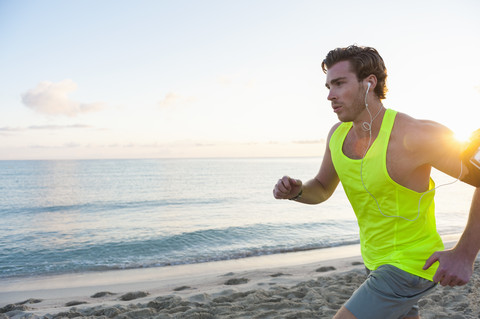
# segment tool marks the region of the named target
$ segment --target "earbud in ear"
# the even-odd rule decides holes
[[[371,83],[369,82],[367,82],[367,89],[365,95],[365,105],[367,108],[368,110],[368,106],[367,99],[368,93],[371,86]]]

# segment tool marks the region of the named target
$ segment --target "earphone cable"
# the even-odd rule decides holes
[[[367,145],[361,161],[360,172],[361,181],[364,189],[374,200],[379,211],[384,217],[396,218],[400,218],[405,220],[415,222],[420,216],[421,202],[424,196],[429,193],[436,190],[441,187],[453,184],[460,180],[463,173],[463,165],[461,160],[460,163],[460,174],[455,180],[451,182],[445,183],[427,191],[423,192],[419,200],[418,207],[417,216],[413,219],[409,219],[405,217],[397,215],[388,215],[384,214],[380,207],[379,203],[375,196],[369,191],[365,184],[363,177],[363,166],[365,158],[371,144],[372,140],[372,125],[373,121],[377,116],[373,117],[373,119],[366,100],[368,95],[366,93],[365,99],[365,105],[370,117],[370,123],[364,122],[363,125],[363,129],[368,128],[369,134],[369,141]],[[379,111],[377,115],[381,112]]]

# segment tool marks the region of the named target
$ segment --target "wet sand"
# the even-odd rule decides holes
[[[359,285],[365,280],[366,276],[358,245],[319,250],[209,263],[156,268],[112,271],[101,273],[67,275],[3,282],[0,288],[0,318],[71,318],[78,317],[101,318],[331,318]],[[467,285],[455,288],[438,286],[432,293],[419,301],[421,318],[480,318],[480,265],[476,262],[474,275]]]

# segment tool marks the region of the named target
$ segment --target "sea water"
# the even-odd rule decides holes
[[[285,174],[305,181],[315,176],[320,166],[321,158],[262,158],[258,159],[175,159],[107,160],[15,161],[0,161],[0,268],[0,279],[131,268],[154,267],[224,260],[323,248],[358,243],[358,228],[354,214],[340,185],[328,201],[319,205],[306,205],[284,200],[274,200],[272,193],[274,184]],[[441,235],[461,232],[466,222],[473,188],[459,182],[437,190],[437,222]],[[440,175],[437,184],[452,182],[452,178]]]

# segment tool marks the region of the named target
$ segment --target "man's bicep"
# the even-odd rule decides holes
[[[424,145],[428,145],[425,148],[424,153],[430,165],[440,171],[454,178],[458,178],[467,182],[469,181],[466,178],[469,170],[465,164],[466,163],[465,159],[462,159],[462,152],[464,148],[464,144],[457,139],[452,131],[443,125],[438,124],[430,127],[424,135]]]

